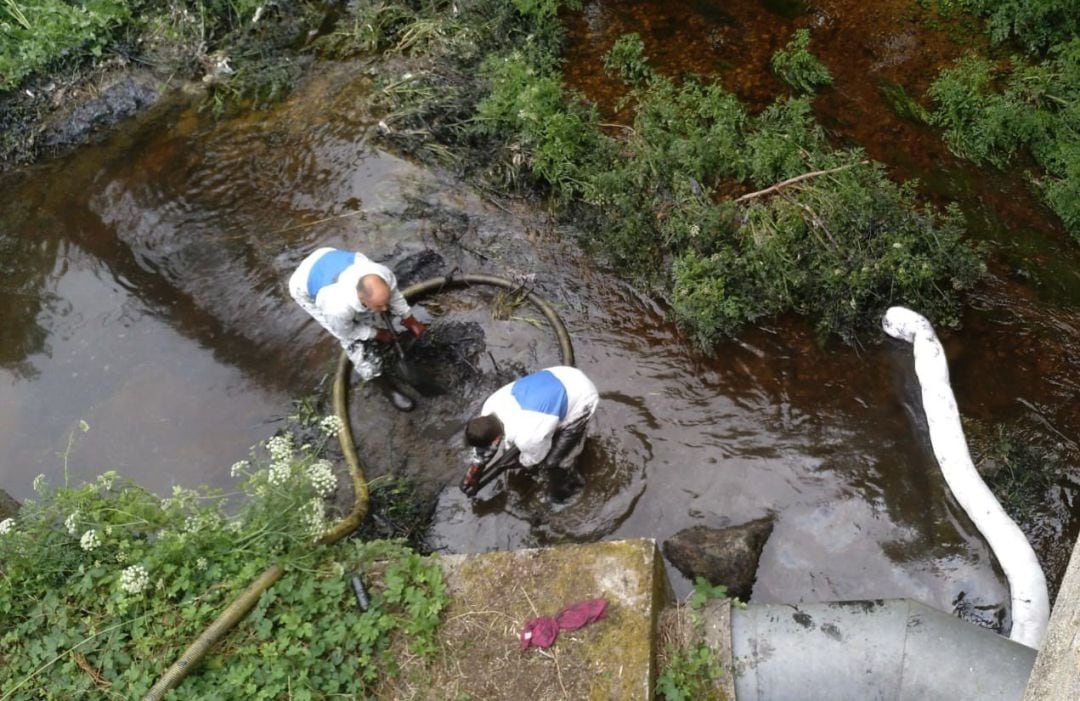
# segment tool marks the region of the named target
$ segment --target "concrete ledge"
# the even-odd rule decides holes
[[[390,688],[378,690],[379,698],[452,700],[460,698],[544,701],[557,699],[630,701],[652,699],[655,677],[653,644],[658,612],[668,600],[669,586],[655,541],[642,539],[517,551],[440,557],[450,601],[440,633],[441,650],[435,661],[422,666],[405,664]],[[604,618],[573,632],[560,632],[552,648],[520,651],[519,634],[527,620],[539,616],[552,616],[566,605],[600,596],[609,604]]]
[[[1075,701],[1080,698],[1080,540],[1074,546],[1070,560],[1050,616],[1047,634],[1036,660],[1024,694],[1024,701]]]

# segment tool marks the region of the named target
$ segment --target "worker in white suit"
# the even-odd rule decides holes
[[[425,332],[427,327],[413,316],[410,306],[398,289],[395,275],[390,269],[369,259],[361,253],[325,247],[318,249],[305,258],[289,279],[289,293],[301,307],[340,342],[361,379],[365,381],[377,380],[380,388],[396,408],[402,411],[410,411],[415,405],[411,397],[402,390],[398,379],[382,376],[382,359],[376,344],[388,344],[394,341],[394,331],[378,324],[380,317],[388,311],[419,339]]]
[[[588,423],[596,411],[599,397],[595,386],[579,369],[566,366],[556,366],[530,374],[500,388],[485,401],[479,415],[469,420],[465,429],[465,442],[474,449],[473,462],[463,484],[468,487],[470,474],[477,475],[489,466],[516,460],[523,467],[541,466],[547,473],[550,495],[555,502],[564,499],[580,479],[575,470],[575,463],[584,446]]]

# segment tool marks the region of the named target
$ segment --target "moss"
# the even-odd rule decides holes
[[[442,657],[432,664],[404,666],[401,675],[378,693],[381,698],[463,698],[522,697],[539,701],[550,698],[609,699],[649,698],[654,679],[652,646],[657,610],[669,596],[665,574],[653,540],[634,540],[441,558],[451,598],[441,636]],[[527,620],[542,615],[553,615],[565,605],[600,596],[609,601],[605,619],[577,631],[561,633],[551,651],[519,651],[518,634]]]

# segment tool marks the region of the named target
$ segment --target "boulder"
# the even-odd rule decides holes
[[[767,517],[736,526],[721,529],[697,526],[680,531],[663,543],[663,554],[683,575],[692,580],[699,576],[704,578],[713,585],[723,585],[727,587],[729,596],[744,600],[750,599],[762,550],[773,528],[773,518]]]

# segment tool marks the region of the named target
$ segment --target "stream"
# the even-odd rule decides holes
[[[560,508],[546,503],[536,480],[518,473],[468,499],[456,488],[463,470],[462,425],[509,369],[534,369],[558,362],[557,347],[537,315],[522,306],[498,321],[490,314],[494,291],[479,289],[436,295],[420,304],[434,331],[449,321],[474,322],[483,328],[487,352],[471,359],[474,376],[411,414],[396,414],[370,387],[355,388],[352,423],[370,477],[401,470],[438,495],[430,545],[446,553],[635,537],[665,539],[690,525],[724,527],[771,515],[776,523],[762,557],[752,600],[763,603],[907,597],[988,625],[1004,622],[1008,587],[984,541],[949,494],[931,453],[908,346],[880,338],[857,348],[817,340],[807,322],[779,318],[705,353],[669,321],[665,307],[590,258],[575,244],[577,233],[521,202],[498,200],[374,147],[374,118],[364,110],[371,80],[352,63],[313,70],[290,98],[272,110],[216,121],[177,95],[69,156],[19,171],[0,181],[0,426],[0,485],[18,499],[31,498],[36,474],[58,485],[114,469],[163,495],[175,485],[231,488],[230,465],[285,423],[296,399],[327,388],[340,348],[287,296],[286,277],[307,253],[322,244],[353,248],[392,265],[419,251],[435,250],[449,270],[512,276],[555,304],[572,334],[578,365],[596,383],[602,399],[581,464],[587,483],[579,498]],[[974,237],[994,243],[990,277],[973,296],[960,331],[941,330],[961,415],[981,422],[1025,427],[1057,441],[1072,470],[1058,477],[1054,492],[1068,517],[1037,520],[1030,535],[1055,590],[1080,525],[1075,496],[1080,486],[1080,253],[1024,189],[1001,175],[984,177],[949,156],[928,130],[879,115],[889,139],[867,151],[903,177],[926,174],[944,162],[942,185],[930,197],[963,197]],[[681,31],[699,38],[771,14],[770,53],[806,14],[801,8],[742,1],[719,12],[714,4],[590,3],[572,26],[567,82],[608,101],[591,56],[628,28],[678,44]],[[861,117],[845,127],[832,111],[845,112],[845,74],[836,69],[836,94],[820,116],[840,140],[869,138],[857,130],[874,119]],[[909,137],[936,144],[925,160],[894,153]],[[671,569],[677,594],[690,585]],[[741,96],[753,102],[768,93],[745,89]]]

